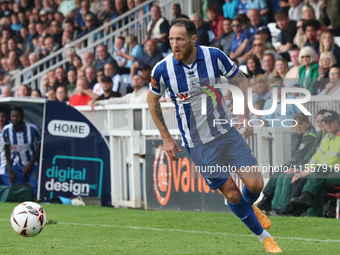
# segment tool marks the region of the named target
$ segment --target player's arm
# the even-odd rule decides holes
[[[235,76],[230,79],[231,83],[238,86],[242,91],[244,96],[244,115],[239,115],[238,118],[238,123],[244,123],[244,129],[245,127],[243,134],[246,138],[253,134],[253,128],[248,125],[249,115],[249,109],[247,104],[248,92],[248,80],[246,76],[239,69]],[[241,124],[237,124],[237,128],[240,129],[242,125]]]
[[[24,167],[23,172],[23,174],[30,174],[33,169],[34,165],[35,162],[39,159],[40,153],[40,148],[41,146],[40,143],[32,158]]]
[[[9,179],[12,185],[13,183],[14,185],[14,183],[16,179],[16,175],[12,168],[11,155],[10,149],[10,145],[9,144],[5,144],[4,147],[6,161],[7,165],[7,169],[9,174]]]
[[[180,152],[181,150],[171,135],[168,129],[164,120],[162,110],[160,105],[159,100],[161,96],[156,95],[149,90],[148,92],[147,99],[150,113],[153,119],[153,120],[159,131],[163,140],[163,146],[166,153],[171,159],[176,161],[178,160],[178,156],[176,154],[176,150]]]

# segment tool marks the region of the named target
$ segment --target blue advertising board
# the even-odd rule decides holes
[[[55,101],[47,101],[46,108],[44,128],[41,172],[39,194],[40,199],[45,200],[53,199],[59,196],[70,198],[79,196],[86,197],[99,197],[102,201],[102,205],[108,206],[111,202],[110,169],[110,155],[108,146],[103,136],[85,116],[71,106]]]

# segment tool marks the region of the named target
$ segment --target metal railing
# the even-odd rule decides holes
[[[132,18],[133,14],[147,6],[159,3],[162,12],[162,16],[170,21],[172,18],[172,5],[175,3],[179,3],[182,7],[183,13],[189,13],[192,9],[191,1],[177,0],[163,0],[157,1],[151,0],[147,0],[140,5],[105,24],[91,32],[72,42],[66,47],[64,47],[48,55],[39,61],[15,74],[11,79],[11,84],[13,84],[13,89],[15,92],[20,84],[33,84],[43,91],[41,85],[44,75],[49,71],[61,66],[65,67],[68,61],[66,58],[66,51],[71,48],[77,49],[77,54],[81,55],[89,51],[96,54],[95,49],[99,44],[105,44],[108,48],[109,54],[114,44],[114,39],[116,36],[133,34],[137,36],[138,41],[141,42],[146,34],[147,28],[147,22],[150,21],[150,12],[144,14],[144,15],[137,19]],[[30,78],[24,80],[24,74],[30,72],[38,73]],[[95,34],[103,34],[104,37],[95,39]],[[145,21],[142,27],[138,25],[139,21]],[[105,30],[109,29],[109,33],[105,34]]]

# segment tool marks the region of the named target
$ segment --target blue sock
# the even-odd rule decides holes
[[[239,203],[233,204],[228,202],[229,207],[230,207],[234,214],[242,220],[242,221],[254,234],[259,235],[263,232],[263,229],[256,216],[253,209],[252,208],[248,202],[242,197],[241,201]]]
[[[244,199],[245,200],[252,206],[255,201],[259,198],[260,194],[261,193],[254,193],[248,190],[248,189],[245,185],[243,186],[242,195]]]

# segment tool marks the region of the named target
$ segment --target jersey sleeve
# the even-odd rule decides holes
[[[219,70],[220,70],[222,75],[229,79],[233,78],[237,73],[239,69],[238,68],[234,63],[225,53],[220,50],[218,50],[217,57],[218,64]]]
[[[151,80],[149,86],[149,90],[156,95],[161,96],[164,94],[166,88],[163,77],[162,76],[161,64],[157,64],[152,71],[151,76]]]

